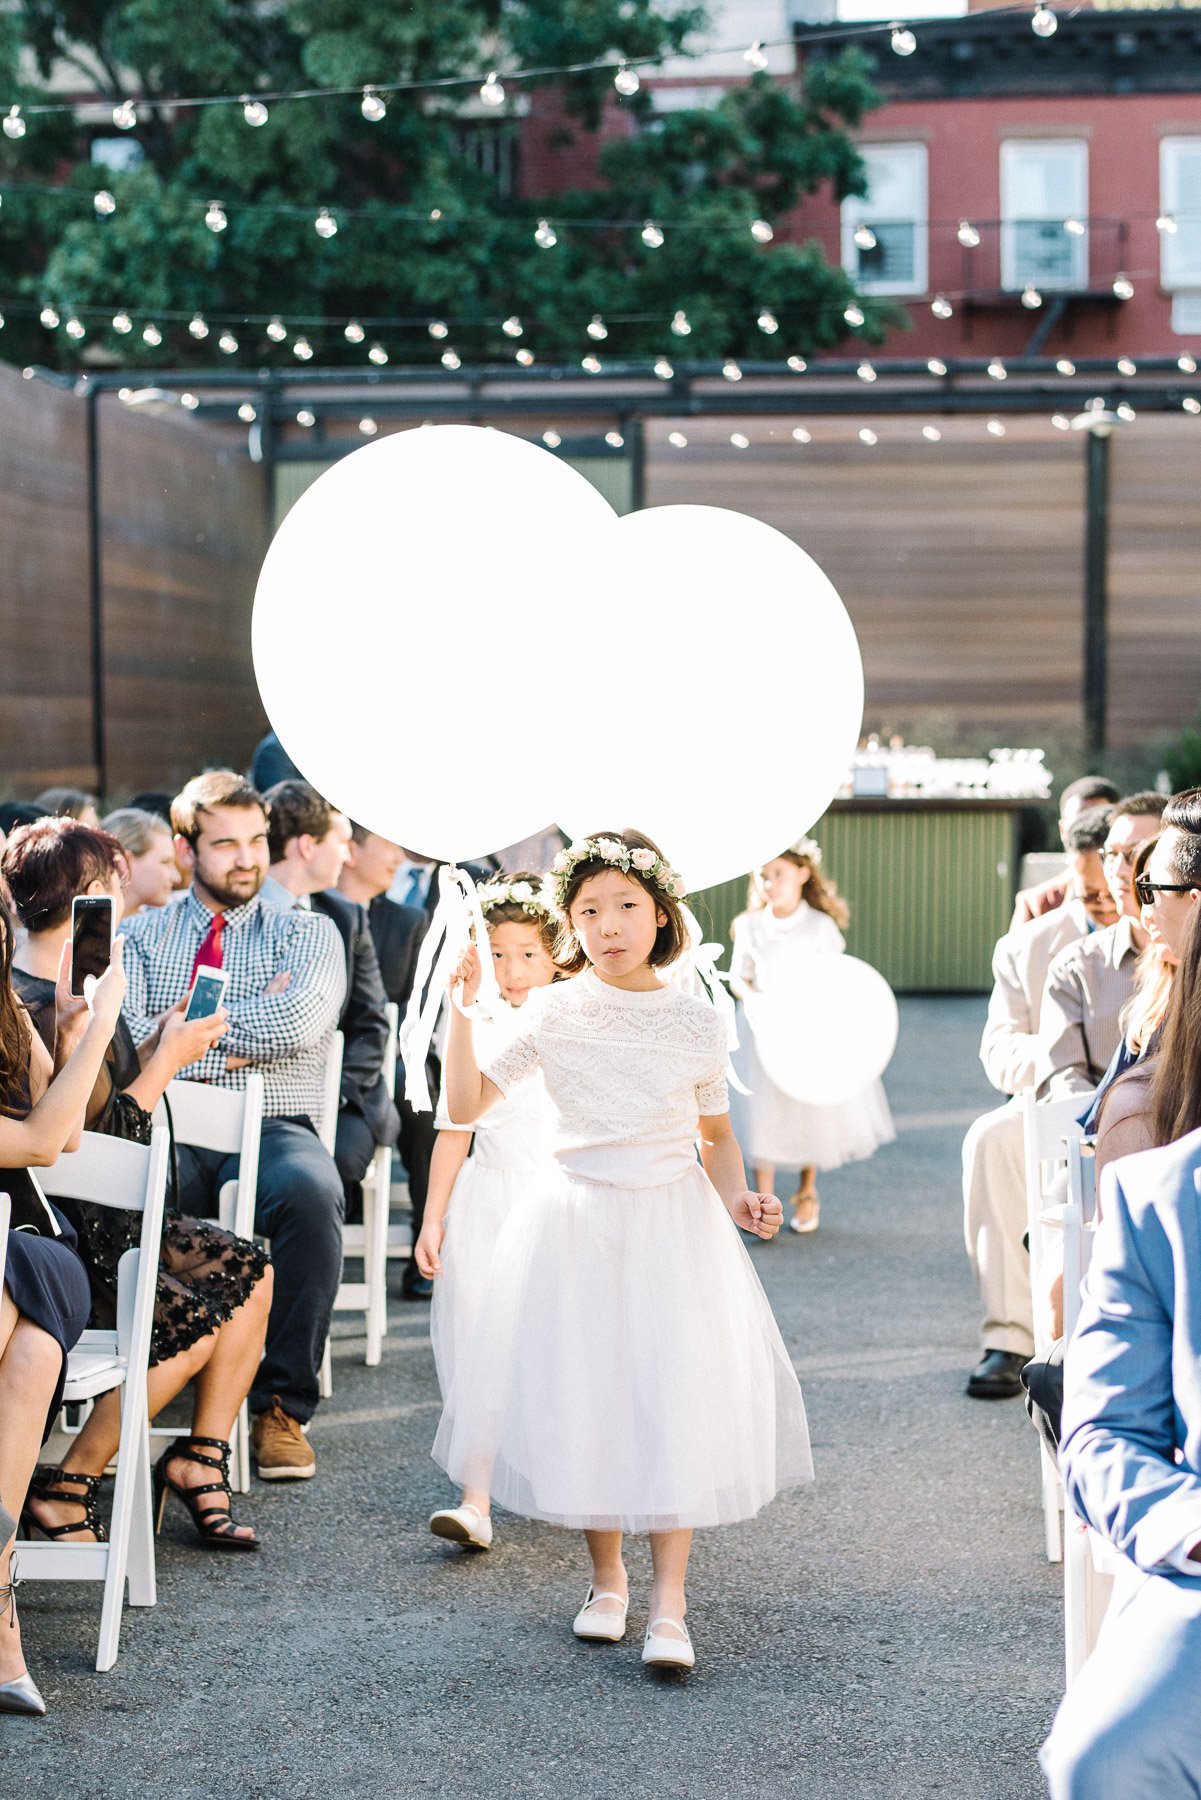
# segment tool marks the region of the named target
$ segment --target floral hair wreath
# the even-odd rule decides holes
[[[808,836],[803,836],[790,846],[789,853],[795,855],[805,857],[813,867],[819,867],[822,860],[822,853],[819,845],[814,839]]]
[[[566,911],[566,897],[574,871],[584,861],[601,861],[627,874],[635,873],[646,878],[672,898],[683,899],[687,890],[682,879],[663,858],[649,848],[628,846],[616,839],[602,837],[579,840],[557,854],[552,862],[545,888],[556,910],[561,914]]]
[[[479,884],[476,891],[485,919],[490,911],[505,905],[518,906],[533,919],[549,918],[553,912],[552,902],[543,890],[529,881],[508,882],[500,879]]]

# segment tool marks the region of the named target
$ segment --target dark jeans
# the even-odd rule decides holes
[[[264,1355],[248,1398],[252,1412],[265,1411],[277,1395],[286,1413],[304,1424],[313,1416],[318,1400],[318,1377],[342,1266],[343,1185],[334,1162],[306,1120],[263,1119],[254,1229],[270,1240],[275,1284]],[[179,1145],[180,1209],[185,1214],[215,1216],[221,1185],[237,1176],[238,1157]]]
[[[428,1190],[430,1167],[436,1135],[433,1112],[416,1113],[401,1096],[397,1097],[397,1107],[401,1123],[398,1150],[407,1175],[412,1211],[412,1228],[414,1244],[422,1227]]]

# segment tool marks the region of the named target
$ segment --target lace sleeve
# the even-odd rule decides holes
[[[716,1014],[710,1014],[711,1045],[713,1057],[712,1072],[697,1082],[695,1089],[698,1114],[702,1116],[714,1116],[729,1112],[729,1102],[727,1077],[728,1057],[725,1029]]]
[[[541,1065],[541,1060],[536,1035],[526,1034],[514,1039],[482,1069],[481,1073],[507,1097],[512,1089],[535,1074]]]

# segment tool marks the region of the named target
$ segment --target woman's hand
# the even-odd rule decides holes
[[[471,1006],[478,997],[482,979],[482,971],[478,949],[470,944],[463,953],[450,977],[449,988],[453,996],[457,987],[461,987],[461,1003],[465,1006]]]
[[[200,1058],[214,1047],[225,1034],[229,1024],[227,1012],[221,1007],[212,1015],[188,1021],[184,1015],[188,1001],[186,996],[167,1018],[162,1031],[159,1047],[173,1064],[177,1073]]]
[[[414,1249],[414,1256],[421,1275],[430,1280],[437,1279],[443,1271],[439,1254],[444,1237],[445,1227],[443,1221],[427,1221],[423,1225]]]
[[[109,966],[99,978],[85,977],[85,998],[93,1019],[108,1026],[110,1037],[115,1030],[125,997],[127,984],[123,963],[123,936],[117,936],[113,943]]]
[[[766,1241],[775,1236],[780,1229],[783,1221],[783,1210],[781,1202],[774,1194],[763,1194],[745,1191],[735,1197],[729,1206],[731,1216],[740,1228]]]
[[[63,1066],[87,1029],[90,1016],[88,1001],[84,996],[76,996],[71,991],[72,945],[69,937],[62,949],[55,990],[56,1033],[55,1038],[55,1066],[57,1070]]]

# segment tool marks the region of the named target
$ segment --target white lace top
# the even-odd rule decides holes
[[[726,1027],[708,1004],[667,985],[644,993],[612,988],[590,970],[549,990],[530,1026],[482,1070],[505,1095],[540,1068],[558,1120],[556,1155],[569,1173],[634,1188],[672,1180],[696,1162],[697,1117],[728,1111]]]
[[[444,1084],[435,1121],[438,1130],[466,1131],[475,1137],[471,1154],[476,1163],[510,1172],[548,1164],[552,1151],[555,1119],[540,1074],[491,1107],[474,1125],[461,1126],[453,1123],[448,1110]],[[528,1033],[543,996],[542,990],[535,990],[519,1011],[502,1002],[494,1019],[475,1013],[472,1018],[475,1049],[480,1062],[498,1060],[519,1031]]]

